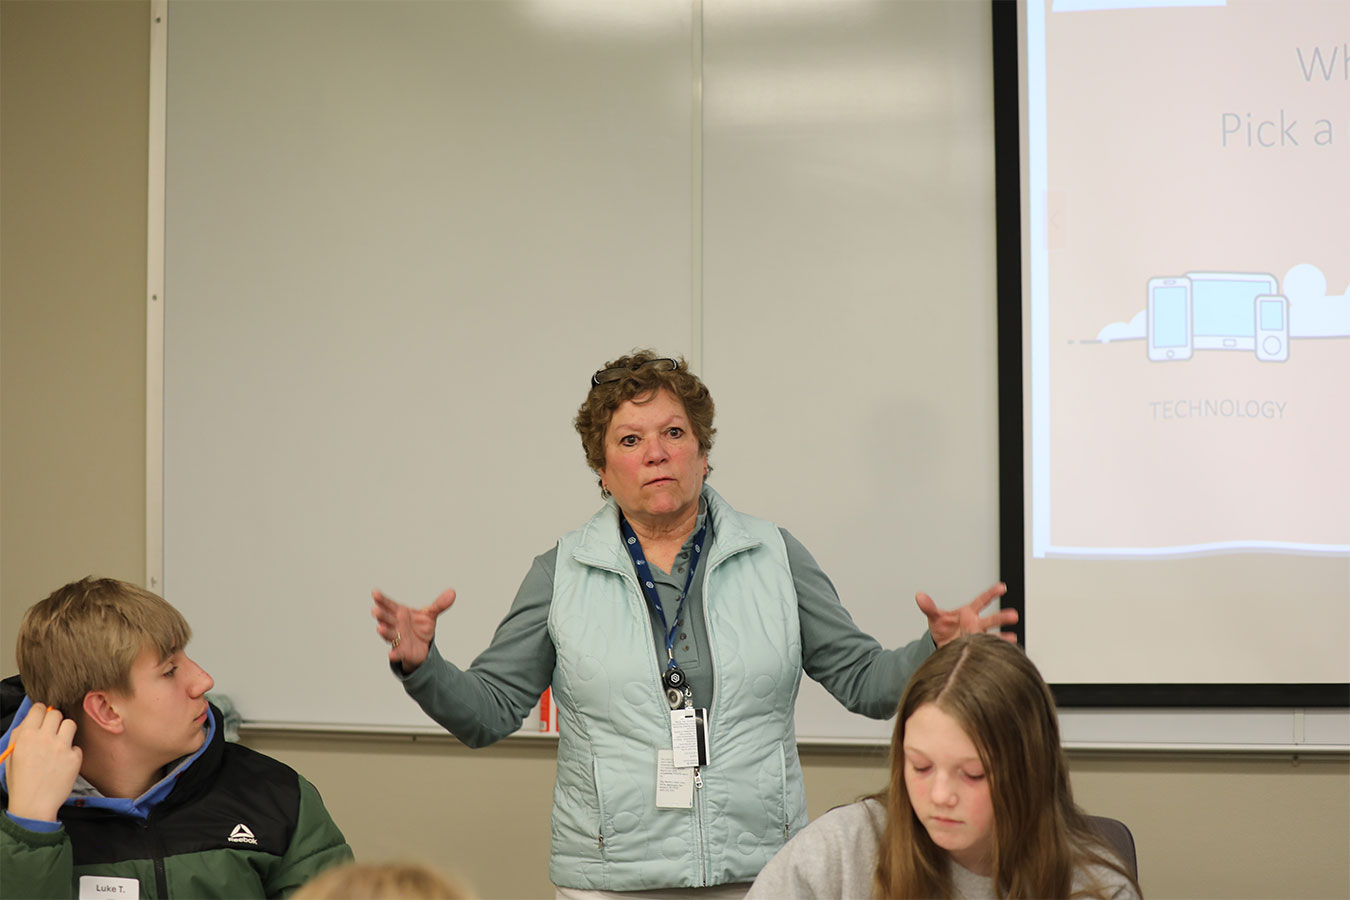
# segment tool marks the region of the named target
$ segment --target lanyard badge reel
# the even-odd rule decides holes
[[[668,666],[662,676],[662,680],[668,703],[671,709],[692,708],[692,691],[683,672],[676,664],[672,656]]]

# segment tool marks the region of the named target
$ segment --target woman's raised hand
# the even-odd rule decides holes
[[[376,630],[380,637],[391,645],[388,656],[389,662],[399,664],[404,674],[412,674],[426,659],[435,634],[437,617],[453,604],[456,595],[453,589],[446,590],[428,606],[417,609],[397,603],[377,589],[372,591],[373,606],[371,612],[377,623]]]
[[[1007,592],[1006,585],[999,583],[978,595],[974,600],[953,610],[940,610],[930,596],[924,593],[916,593],[916,603],[928,620],[929,630],[937,647],[941,647],[962,635],[984,632],[1014,624],[1018,621],[1017,611],[1009,609],[999,609],[988,615],[981,615],[984,609]],[[1016,642],[1015,634],[999,631],[998,636],[1011,642]]]

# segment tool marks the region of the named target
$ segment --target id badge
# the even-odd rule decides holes
[[[658,751],[656,803],[658,808],[686,809],[693,807],[694,773],[691,769],[675,768],[672,751],[663,749]]]
[[[672,742],[674,765],[678,768],[689,768],[708,765],[710,761],[707,734],[707,710],[700,708],[682,708],[671,711],[671,720]]]
[[[134,878],[105,876],[84,875],[79,878],[79,900],[88,900],[88,898],[100,898],[100,900],[139,900],[139,880]]]

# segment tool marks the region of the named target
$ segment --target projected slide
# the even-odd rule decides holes
[[[1252,551],[1325,556],[1350,556],[1350,3],[1335,0],[1198,2],[1033,0],[1027,23],[1028,82],[1031,549],[1033,557],[1158,558]]]

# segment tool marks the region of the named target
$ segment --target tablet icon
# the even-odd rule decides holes
[[[1192,286],[1193,324],[1193,345],[1195,349],[1242,350],[1256,350],[1256,340],[1253,304],[1257,296],[1277,294],[1276,278],[1272,275],[1261,273],[1212,272],[1188,272],[1187,276]]]

